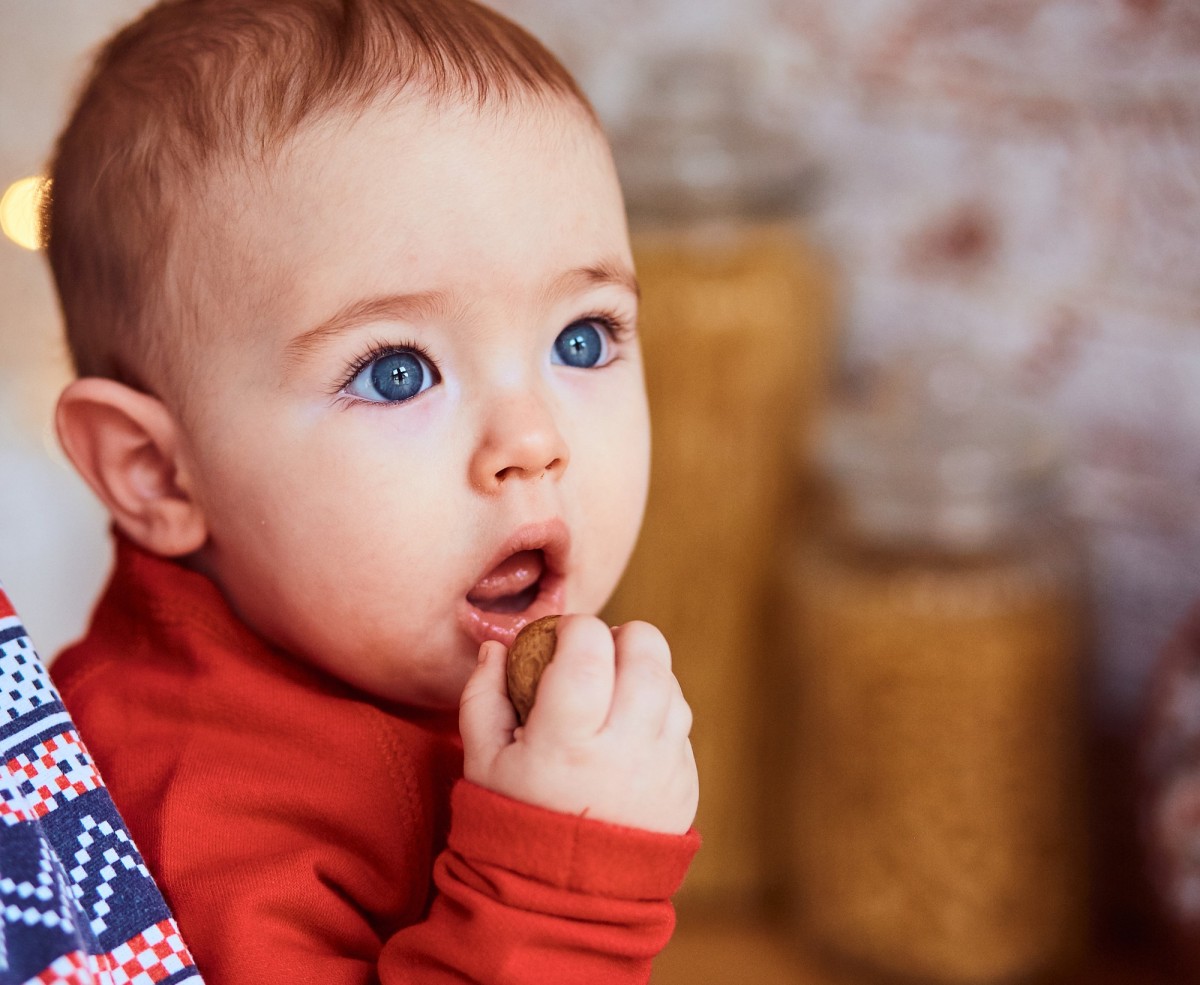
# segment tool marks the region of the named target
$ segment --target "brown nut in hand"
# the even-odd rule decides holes
[[[553,657],[557,641],[556,626],[560,616],[550,614],[526,625],[518,634],[508,655],[507,666],[507,681],[509,697],[517,713],[520,723],[524,724],[534,703],[538,683],[545,668]]]

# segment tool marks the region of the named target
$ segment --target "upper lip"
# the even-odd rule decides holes
[[[528,523],[520,527],[501,544],[463,594],[467,596],[478,582],[512,555],[525,551],[542,550],[546,567],[542,579],[548,576],[556,578],[561,576],[565,570],[570,546],[570,536],[566,523],[558,517],[546,520]]]

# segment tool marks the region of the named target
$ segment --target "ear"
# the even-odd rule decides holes
[[[66,387],[57,404],[56,424],[59,441],[72,464],[105,505],[117,526],[144,549],[163,556],[178,557],[198,550],[208,538],[203,514],[192,495],[186,463],[182,460],[179,427],[162,401],[110,379],[88,377],[76,380]]]

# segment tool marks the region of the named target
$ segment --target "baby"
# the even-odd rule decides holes
[[[79,377],[61,395],[56,426],[68,456],[111,513],[117,544],[115,570],[84,638],[56,660],[53,675],[208,983],[643,983],[674,925],[670,899],[696,852],[697,776],[688,737],[691,723],[662,635],[644,622],[611,629],[596,618],[631,555],[647,492],[649,437],[636,323],[638,294],[614,163],[593,112],[565,70],[522,29],[465,0],[167,0],[118,34],[103,50],[55,151],[47,246]],[[526,622],[560,611],[559,646],[527,723],[520,728],[505,692],[505,650]]]

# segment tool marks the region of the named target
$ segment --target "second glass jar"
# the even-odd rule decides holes
[[[801,679],[795,872],[805,936],[822,951],[878,980],[943,985],[990,985],[1040,981],[1075,964],[1087,936],[1082,709],[1080,570],[1072,539],[1054,503],[1055,464],[1032,421],[1008,408],[981,364],[960,354],[926,353],[897,364],[876,378],[863,400],[833,416],[824,453],[830,496],[828,513],[798,548],[793,582]]]

